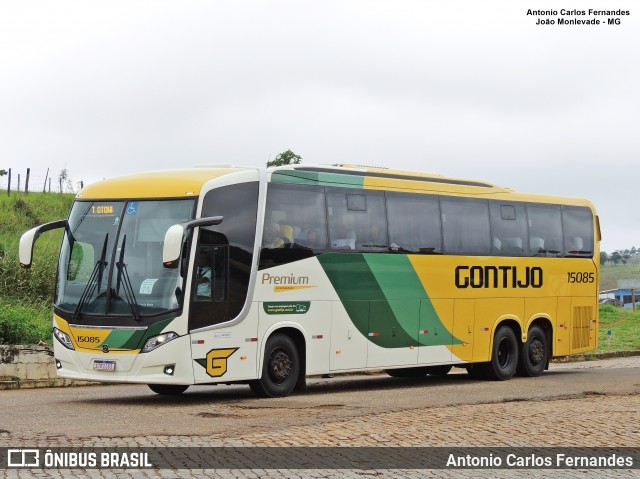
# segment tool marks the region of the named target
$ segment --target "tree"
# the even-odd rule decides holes
[[[608,253],[604,251],[602,251],[600,255],[600,264],[603,265],[610,259]]]
[[[63,184],[66,184],[67,190],[68,192],[72,192],[73,194],[73,183],[68,171],[65,167],[64,169],[60,171],[58,177],[60,192],[61,194],[63,191]]]
[[[302,157],[296,154],[291,150],[289,149],[277,155],[275,159],[267,162],[266,165],[267,167],[288,165],[293,164],[300,164]]]
[[[0,177],[8,174],[8,172],[6,170],[2,169],[0,169]]]

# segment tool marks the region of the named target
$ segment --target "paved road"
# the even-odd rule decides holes
[[[246,386],[193,387],[180,398],[166,398],[155,395],[144,386],[85,387],[61,389],[0,391],[0,446],[174,446],[536,446],[640,446],[640,357],[553,365],[552,369],[539,378],[516,378],[506,382],[471,381],[464,373],[419,380],[398,379],[385,376],[339,376],[333,379],[310,379],[308,393],[280,399],[255,399]],[[600,477],[637,477],[637,471],[610,471]],[[514,471],[495,471],[490,477],[514,477]],[[174,471],[167,477],[188,476],[189,472]],[[334,471],[313,477],[342,476]],[[563,471],[559,477],[572,477],[573,471]],[[260,472],[248,472],[248,477],[261,477]],[[448,471],[431,471],[437,475]],[[361,471],[354,477],[364,477]]]

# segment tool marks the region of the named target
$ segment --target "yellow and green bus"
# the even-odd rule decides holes
[[[279,397],[304,388],[306,375],[385,369],[391,376],[445,375],[455,366],[466,368],[471,377],[505,380],[515,375],[538,376],[548,367],[550,358],[593,350],[597,347],[600,224],[592,203],[583,199],[524,194],[487,183],[421,173],[348,165],[320,166],[295,165],[273,168],[207,167],[139,174],[106,180],[86,187],[76,196],[68,218],[26,231],[20,242],[20,262],[29,268],[35,241],[42,232],[64,227],[57,274],[53,321],[55,363],[59,377],[93,381],[145,383],[158,394],[180,394],[192,384],[247,383],[258,396]]]

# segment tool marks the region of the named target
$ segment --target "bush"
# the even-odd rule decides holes
[[[23,305],[12,302],[8,302],[0,298],[0,344],[30,344],[37,345],[41,340],[51,344],[52,318],[51,307],[39,305]]]

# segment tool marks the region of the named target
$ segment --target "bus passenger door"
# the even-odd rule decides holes
[[[249,339],[257,338],[256,327],[257,321],[251,321],[249,317],[239,324],[229,328],[223,328],[201,331],[192,331],[228,321],[234,313],[230,313],[230,288],[234,287],[229,265],[229,252],[230,248],[228,244],[213,244],[201,242],[196,252],[190,299],[189,326],[191,333],[191,344],[195,383],[203,383],[226,378],[235,380],[255,377],[256,367],[256,342]]]

